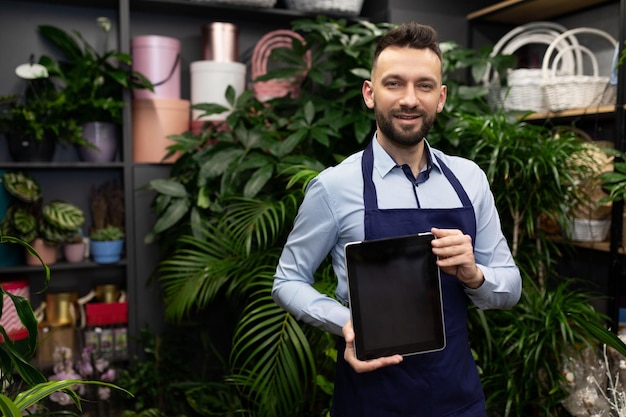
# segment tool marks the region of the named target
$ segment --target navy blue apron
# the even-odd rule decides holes
[[[442,351],[404,357],[402,364],[389,366],[372,372],[357,374],[343,358],[345,341],[339,339],[333,405],[331,413],[332,417],[442,417],[447,416],[486,417],[483,391],[468,341],[467,319],[468,299],[458,278],[441,272],[446,340],[446,348]],[[365,240],[392,237],[430,231],[431,227],[454,229],[460,229],[475,240],[476,225],[473,207],[464,189],[449,168],[437,157],[438,163],[462,202],[462,207],[449,209],[430,208],[424,209],[379,209],[372,174],[374,161],[371,142],[363,153],[362,164],[364,184]]]

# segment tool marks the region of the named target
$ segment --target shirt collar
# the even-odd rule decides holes
[[[383,178],[394,168],[398,165],[394,160],[381,146],[376,139],[376,133],[373,138],[373,142],[374,170]],[[429,163],[428,171],[435,167],[439,171],[441,171],[438,162],[434,156],[431,148],[426,139],[424,139],[425,147],[428,153]]]

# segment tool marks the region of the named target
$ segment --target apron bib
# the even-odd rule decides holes
[[[404,357],[402,364],[386,367],[369,373],[357,374],[343,359],[345,341],[339,338],[334,394],[331,415],[335,417],[438,417],[450,416],[486,417],[483,391],[468,341],[467,319],[468,299],[458,278],[441,272],[446,340],[446,348],[441,351]],[[428,208],[404,209],[378,209],[376,190],[372,178],[374,157],[371,141],[363,153],[362,164],[364,184],[365,240],[393,237],[430,231],[431,227],[460,229],[475,240],[476,230],[474,210],[468,196],[456,177],[438,157],[437,160],[445,176],[454,188],[462,203],[462,207],[449,209]]]

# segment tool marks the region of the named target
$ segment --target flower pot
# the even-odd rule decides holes
[[[83,133],[83,138],[96,147],[90,148],[86,146],[78,146],[79,156],[82,161],[93,162],[109,162],[114,160],[118,148],[119,138],[119,127],[113,123],[101,122],[89,122],[82,125]]]
[[[92,240],[90,250],[94,262],[103,264],[119,262],[123,250],[124,240],[120,239],[121,240],[107,241],[98,241]]]
[[[56,140],[52,137],[45,137],[42,141],[38,141],[33,138],[27,137],[25,138],[8,134],[6,136],[7,139],[9,154],[14,162],[49,162],[53,159],[56,148]]]
[[[86,244],[83,242],[74,242],[70,243],[64,243],[64,255],[67,262],[71,263],[75,263],[80,262],[84,260],[85,254]]]
[[[46,265],[51,265],[57,263],[57,245],[47,243],[41,238],[37,238],[29,244],[36,250]],[[41,261],[37,257],[27,252],[26,255],[26,264],[32,266],[41,266]]]

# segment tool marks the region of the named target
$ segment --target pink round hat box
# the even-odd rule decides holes
[[[174,38],[156,35],[145,35],[143,36],[137,36],[132,38],[132,69],[141,73],[153,83],[154,87],[154,93],[147,89],[141,89],[133,90],[133,96],[137,99],[180,99],[181,80],[180,69],[181,65],[180,50],[181,45],[179,40]]]

